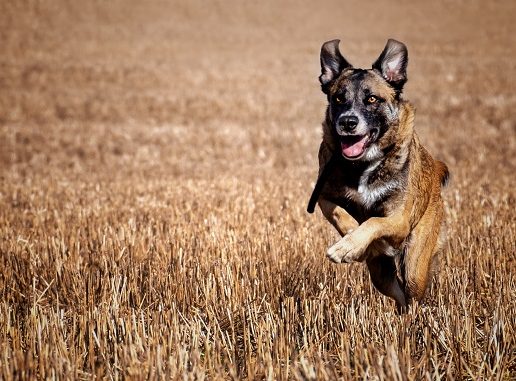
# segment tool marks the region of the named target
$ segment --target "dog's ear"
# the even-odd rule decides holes
[[[340,40],[336,39],[324,43],[321,48],[320,58],[321,68],[321,74],[319,79],[323,93],[328,93],[328,89],[333,80],[335,80],[342,71],[344,69],[351,66],[341,54],[338,47]]]
[[[399,92],[401,92],[404,84],[407,80],[407,75],[406,70],[408,62],[408,52],[406,46],[402,43],[393,39],[389,39],[383,51],[377,60],[373,63],[372,68],[380,72],[387,82]]]

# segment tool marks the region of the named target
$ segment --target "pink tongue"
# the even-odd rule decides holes
[[[367,139],[367,134],[362,136],[348,136],[345,140],[341,140],[341,144],[342,154],[347,157],[356,157],[360,155],[364,152]]]

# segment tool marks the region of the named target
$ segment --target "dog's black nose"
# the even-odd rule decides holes
[[[359,122],[359,119],[355,116],[340,116],[338,120],[338,126],[341,130],[343,132],[352,132],[357,126]]]

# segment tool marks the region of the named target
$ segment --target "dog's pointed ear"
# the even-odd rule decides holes
[[[402,43],[393,39],[389,39],[383,51],[377,60],[373,63],[372,68],[380,72],[387,82],[399,92],[401,92],[403,86],[407,80],[407,72],[406,72],[408,61],[408,52],[406,46]]]
[[[324,43],[321,48],[320,58],[321,68],[321,74],[319,77],[323,93],[327,93],[330,85],[344,69],[351,66],[341,54],[338,47],[340,40],[336,39]]]

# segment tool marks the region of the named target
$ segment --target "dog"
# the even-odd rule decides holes
[[[323,43],[320,54],[321,72],[319,79],[323,93],[327,96],[328,104],[323,125],[323,135],[319,150],[319,176],[307,210],[312,213],[317,203],[326,219],[334,226],[342,238],[327,250],[327,257],[335,263],[366,262],[372,282],[381,293],[395,300],[399,309],[405,309],[412,299],[419,300],[423,298],[429,282],[433,260],[442,246],[444,238],[444,209],[441,191],[448,181],[449,171],[444,163],[433,158],[423,146],[414,130],[415,107],[402,98],[403,87],[407,80],[408,51],[403,43],[390,39],[371,69],[356,69],[339,53],[339,39]]]

